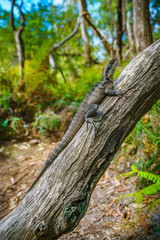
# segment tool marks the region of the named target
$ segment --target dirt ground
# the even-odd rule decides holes
[[[84,217],[76,228],[72,232],[62,236],[58,239],[63,240],[71,239],[76,240],[93,240],[91,239],[100,240],[128,240],[135,239],[140,240],[147,239],[156,240],[160,239],[160,217],[158,211],[158,207],[150,212],[147,212],[147,207],[150,202],[158,196],[154,196],[146,197],[140,205],[141,210],[139,214],[137,212],[137,205],[133,199],[123,198],[117,203],[115,200],[118,196],[123,194],[133,192],[135,187],[135,178],[124,177],[126,178],[115,179],[121,173],[127,171],[132,163],[126,161],[126,157],[120,156],[116,165],[112,162],[110,166],[98,183],[92,195],[88,209]],[[49,139],[42,142],[36,139],[28,139],[27,141],[23,142],[12,141],[0,146],[0,196],[0,217],[3,217],[13,210],[19,203],[27,189],[31,184],[42,168],[45,161],[50,152],[52,151],[56,144]]]

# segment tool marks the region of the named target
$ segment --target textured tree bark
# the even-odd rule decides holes
[[[151,27],[150,21],[149,4],[149,0],[134,0],[133,3],[134,21],[134,33],[136,45],[137,52],[141,52],[142,51],[151,44],[152,44],[153,41]]]
[[[160,40],[145,50],[130,62],[115,82],[115,89],[125,93],[125,96],[121,98],[117,97],[105,97],[100,105],[100,109],[104,114],[102,121],[100,124],[98,135],[94,138],[94,130],[91,128],[86,134],[86,124],[85,122],[75,136],[64,150],[60,154],[45,173],[36,187],[27,194],[18,207],[0,221],[0,240],[29,240],[37,239],[50,240],[56,239],[61,235],[74,229],[86,212],[91,194],[97,182],[109,165],[124,139],[125,139],[136,124],[145,113],[149,111],[152,106],[160,97]]]
[[[22,83],[24,68],[25,57],[24,56],[24,45],[23,40],[21,36],[25,26],[25,22],[24,15],[21,9],[22,5],[23,5],[23,0],[22,0],[21,5],[21,6],[18,6],[15,2],[15,0],[10,0],[12,1],[11,16],[11,26],[14,33],[15,40],[16,44],[18,58],[19,64],[19,70],[20,80],[19,85],[23,84]],[[14,17],[13,10],[14,6],[16,6],[20,13],[20,21],[21,21],[19,29],[16,29],[14,22]]]
[[[91,67],[93,64],[93,58],[92,60],[90,49],[88,36],[85,25],[85,23],[83,15],[82,16],[80,25],[81,27],[81,33],[84,45],[84,53],[85,57],[86,67]],[[78,0],[79,5],[79,9],[80,13],[86,12],[87,10],[86,0]]]

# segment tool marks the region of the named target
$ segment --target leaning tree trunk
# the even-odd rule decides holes
[[[141,52],[142,51],[151,44],[152,44],[153,40],[151,26],[150,21],[149,4],[149,0],[134,0],[133,3],[134,22],[134,33],[136,45],[137,52]]]
[[[115,82],[115,88],[121,92],[125,92],[125,96],[121,98],[117,97],[105,97],[100,106],[100,110],[105,114],[100,125],[98,134],[95,138],[92,127],[86,134],[86,124],[84,123],[75,136],[64,150],[60,154],[45,173],[36,187],[27,194],[18,207],[0,221],[0,240],[26,240],[37,239],[50,240],[56,239],[61,235],[74,229],[84,215],[87,209],[91,194],[98,181],[110,163],[121,144],[140,119],[152,106],[160,97],[160,40],[145,50],[130,62]]]

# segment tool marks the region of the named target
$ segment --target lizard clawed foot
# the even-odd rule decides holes
[[[128,96],[123,92],[117,92],[117,96],[121,97],[126,96]]]
[[[99,127],[92,118],[87,118],[86,121],[87,125],[86,123],[86,131],[88,131],[88,123],[91,123],[92,127],[93,127],[95,136],[97,135],[98,129]]]
[[[96,125],[96,122],[101,121],[102,117],[103,117],[103,113],[101,111],[97,111],[98,107],[99,106],[95,104],[91,104],[90,106],[89,104],[88,110],[85,116],[85,120],[87,124],[86,125],[86,131],[88,131],[88,123],[92,123],[91,124],[94,129],[94,133],[96,137],[98,130],[99,127],[97,123]]]

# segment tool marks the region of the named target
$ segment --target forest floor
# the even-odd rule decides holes
[[[130,240],[132,239],[141,240],[145,239],[156,240],[160,239],[160,223],[158,224],[160,217],[158,214],[158,208],[147,212],[147,205],[157,197],[153,196],[146,197],[140,205],[140,213],[137,212],[137,204],[132,199],[122,198],[118,203],[114,201],[118,196],[123,194],[133,192],[135,188],[135,178],[124,177],[117,180],[116,177],[121,173],[125,172],[132,164],[132,162],[127,162],[125,157],[119,156],[116,166],[112,161],[108,169],[98,183],[92,194],[88,210],[78,226],[71,232],[59,238],[61,240],[93,240]],[[19,203],[28,187],[29,187],[42,168],[47,157],[56,145],[57,144],[48,139],[42,142],[36,139],[28,139],[27,141],[19,142],[13,140],[0,146],[0,162],[1,166],[0,171],[0,217],[3,217],[13,210]]]

